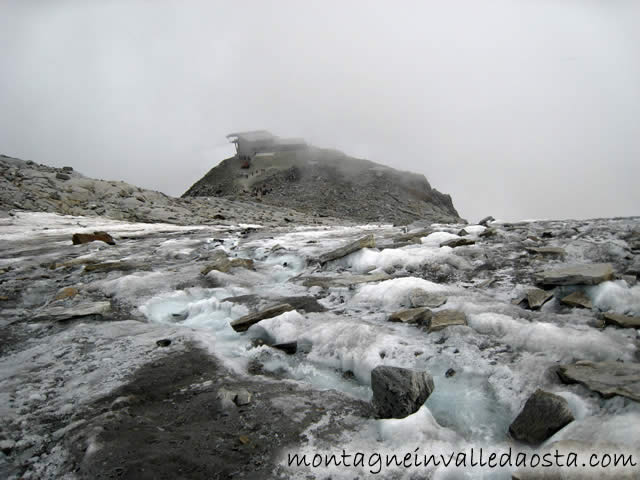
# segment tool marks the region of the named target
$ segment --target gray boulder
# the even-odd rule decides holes
[[[569,408],[568,403],[565,399],[557,395],[538,389],[529,397],[520,413],[509,427],[509,432],[514,439],[533,445],[537,445],[545,441],[569,423],[574,420],[573,415]]]
[[[578,383],[600,394],[606,399],[618,395],[640,402],[640,364],[636,363],[606,362],[579,361],[574,364],[559,366],[557,372],[562,381],[569,384]]]
[[[611,264],[606,263],[604,264],[588,264],[568,265],[553,269],[540,272],[536,274],[536,281],[541,284],[546,285],[595,285],[614,278],[614,272]]]
[[[372,402],[378,418],[404,418],[416,412],[428,398],[434,389],[433,379],[428,372],[405,368],[386,366],[378,366],[371,371],[371,385],[373,392]]]

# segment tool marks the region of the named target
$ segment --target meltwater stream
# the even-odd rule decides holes
[[[381,364],[428,370],[434,378],[435,390],[420,411],[402,420],[362,420],[360,434],[347,437],[344,444],[356,448],[413,451],[416,446],[428,445],[431,450],[444,452],[476,445],[507,449],[512,444],[506,432],[528,396],[540,386],[567,399],[576,421],[552,438],[591,441],[596,433],[600,442],[620,442],[634,446],[640,445],[640,432],[632,426],[640,424],[640,407],[620,398],[605,400],[578,387],[551,381],[548,370],[557,363],[583,359],[598,361],[632,361],[635,353],[635,332],[614,329],[596,330],[577,314],[557,315],[554,321],[532,321],[506,299],[508,293],[498,290],[491,296],[461,284],[439,284],[410,275],[418,268],[434,262],[456,264],[460,268],[471,268],[475,259],[456,256],[449,247],[439,248],[439,243],[453,234],[441,231],[423,239],[421,244],[381,250],[365,249],[332,263],[324,272],[337,277],[342,273],[401,271],[404,276],[351,288],[332,286],[323,298],[319,287],[306,288],[294,280],[300,275],[312,273],[304,258],[320,243],[325,250],[355,231],[348,228],[318,231],[301,229],[276,237],[255,239],[231,249],[228,240],[220,246],[227,254],[256,260],[256,271],[239,269],[232,274],[211,272],[220,288],[190,288],[153,297],[140,306],[140,311],[151,321],[215,331],[215,353],[232,367],[245,372],[250,362],[259,361],[266,372],[306,383],[318,389],[334,389],[366,402],[371,399],[370,370]],[[445,308],[465,311],[469,327],[452,327],[431,334],[414,326],[387,322],[388,314],[403,307],[409,292],[416,287],[447,295]],[[251,293],[265,299],[315,294],[327,312],[303,314],[293,311],[260,322],[243,334],[233,331],[229,322],[249,313],[248,307],[224,299]],[[640,287],[629,288],[624,282],[610,282],[587,290],[596,305],[612,304],[628,311],[640,298]],[[450,477],[447,469],[435,469],[433,478],[511,478],[506,472],[476,470]],[[301,349],[293,356],[265,346],[253,346],[258,337],[274,343],[297,341]]]

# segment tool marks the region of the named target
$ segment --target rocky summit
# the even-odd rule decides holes
[[[265,197],[171,197],[120,182],[91,179],[75,171],[6,157],[0,160],[0,478],[11,479],[250,479],[372,478],[371,466],[312,467],[314,456],[390,454],[398,458],[474,451],[520,453],[558,448],[564,456],[578,448],[586,458],[602,449],[640,459],[640,268],[640,218],[506,222],[487,217],[481,224],[441,223],[424,219],[410,226],[361,222],[265,203]],[[548,478],[511,464],[496,472],[465,466],[453,470],[432,464],[413,471],[385,458],[378,479],[467,479]],[[637,478],[637,466],[630,469],[596,469],[596,479]],[[243,150],[240,171],[249,175],[256,159]],[[345,203],[367,210],[363,198],[347,195]],[[579,472],[553,478],[594,478],[591,472]],[[283,155],[301,143],[277,143]]]
[[[214,196],[231,199],[259,201],[263,203],[280,207],[289,207],[306,213],[347,219],[358,222],[378,222],[406,224],[421,220],[433,222],[459,222],[460,218],[449,195],[440,192],[432,187],[423,175],[401,171],[366,160],[354,158],[337,151],[304,145],[292,150],[259,152],[248,161],[240,154],[225,160],[213,168],[184,193],[183,198]]]

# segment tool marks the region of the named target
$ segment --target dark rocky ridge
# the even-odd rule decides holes
[[[216,196],[247,200],[259,200],[266,204],[294,208],[306,213],[312,213],[363,222],[392,222],[396,224],[406,224],[419,220],[428,220],[434,222],[459,222],[460,218],[453,205],[451,197],[434,189],[423,175],[398,170],[366,160],[350,157],[338,151],[309,147],[298,151],[278,152],[273,155],[255,157],[248,168],[242,168],[242,162],[236,157],[228,158],[212,169],[184,193],[182,197]]]

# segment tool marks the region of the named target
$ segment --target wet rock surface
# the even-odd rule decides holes
[[[558,374],[563,381],[569,383],[579,383],[607,398],[617,395],[629,398],[640,403],[640,364],[636,363],[628,364],[616,362],[596,362],[582,361],[571,365],[563,365],[558,368]]]
[[[568,403],[565,399],[557,395],[538,389],[528,398],[522,410],[510,426],[509,431],[514,439],[530,444],[535,445],[542,443],[575,419],[569,407]]]
[[[422,406],[434,389],[433,377],[427,372],[388,366],[380,366],[373,369],[371,373],[371,386],[373,393],[373,403],[377,416],[381,418],[403,418],[414,413]]]

